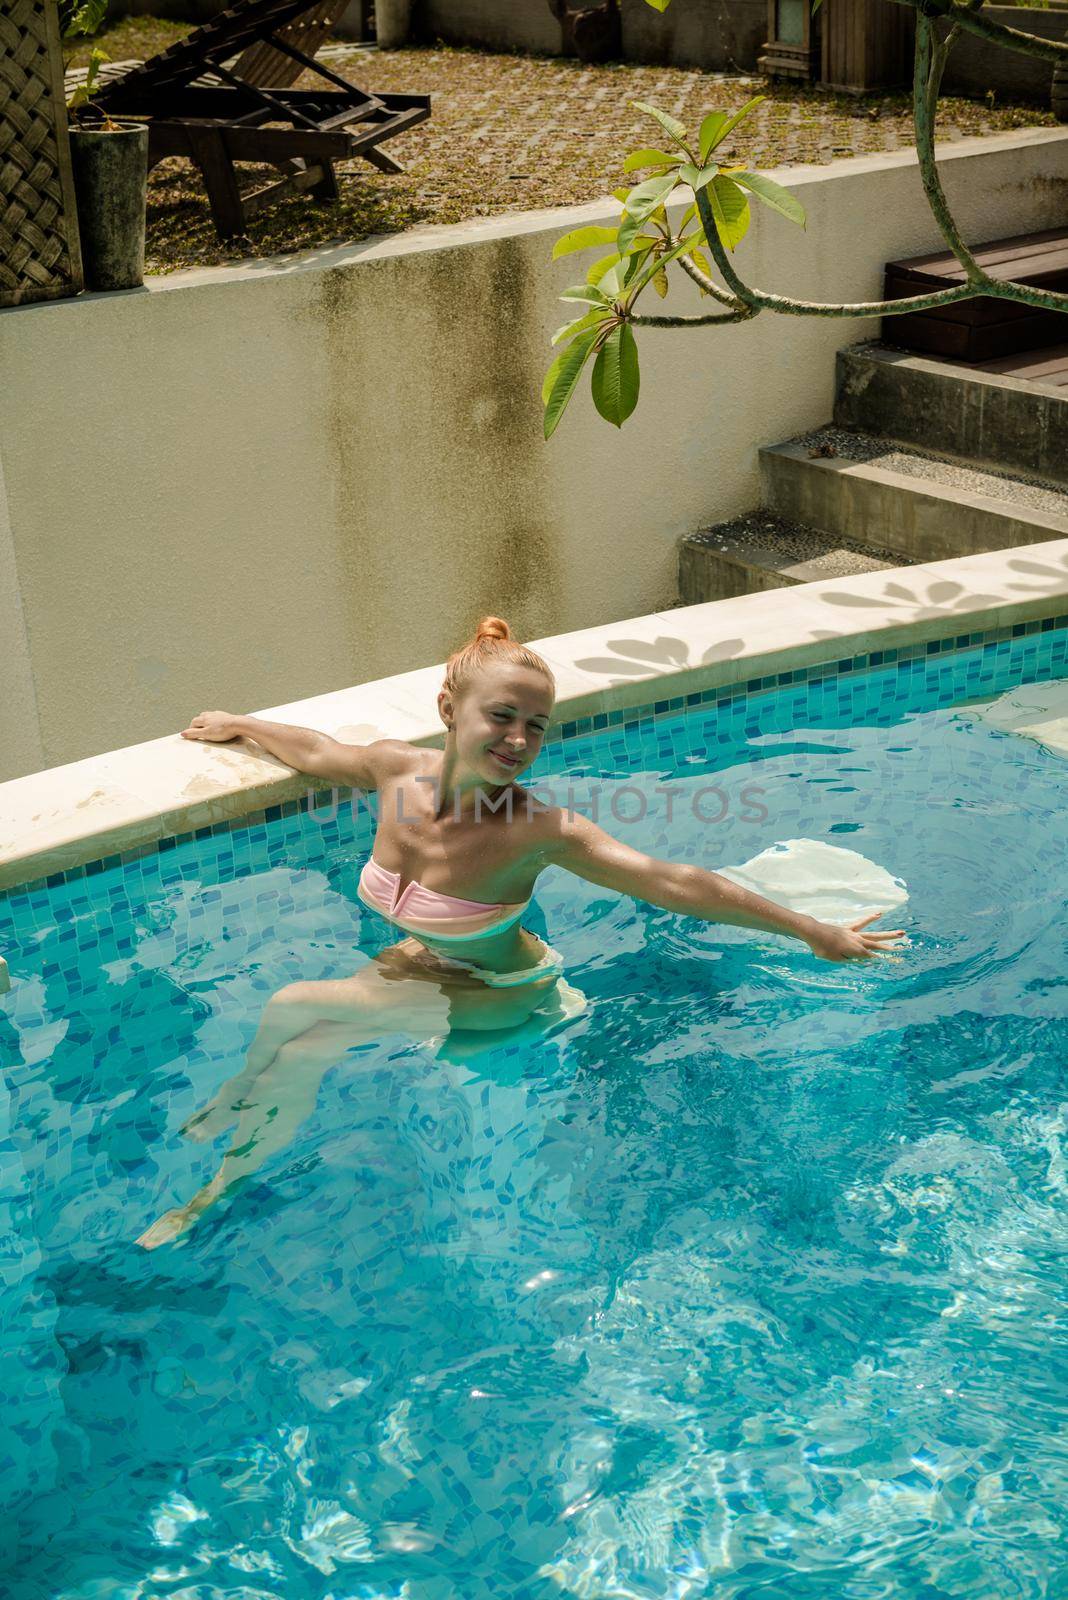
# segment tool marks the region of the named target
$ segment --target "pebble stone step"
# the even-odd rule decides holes
[[[759,511],[700,531],[685,539],[680,546],[679,575],[680,604],[688,605],[735,597],[743,594],[912,564],[898,555],[800,525],[766,511]]]
[[[926,358],[876,343],[863,343],[838,352],[834,420],[839,427],[868,432],[971,463],[989,463],[1068,486],[1068,385],[1053,380],[1064,365],[1064,351],[1039,351],[1014,359],[1012,374]]]
[[[931,561],[1068,537],[1068,489],[1025,474],[976,468],[900,445],[888,439],[838,428],[826,428],[784,444],[760,450],[764,507],[787,520],[896,553],[896,560]]]

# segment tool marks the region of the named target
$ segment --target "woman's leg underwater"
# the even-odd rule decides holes
[[[504,1034],[526,1020],[544,999],[552,978],[513,988],[492,988],[469,974],[443,975],[410,964],[402,947],[392,947],[350,979],[288,985],[269,1002],[246,1065],[186,1127],[193,1138],[209,1139],[238,1119],[234,1139],[216,1175],[184,1205],[165,1214],[139,1237],[138,1243],[152,1249],[179,1236],[235,1182],[252,1174],[269,1157],[285,1147],[314,1108],[322,1077],[348,1048],[377,1041],[384,1034],[401,1031],[422,1039],[455,1028],[483,1035]]]
[[[327,983],[310,982],[286,985],[267,1002],[256,1034],[249,1048],[243,1069],[222,1085],[210,1101],[184,1124],[181,1130],[184,1136],[196,1142],[210,1143],[237,1119],[238,1113],[245,1108],[246,1096],[261,1075],[271,1064],[282,1046],[314,1026],[321,1020],[329,1000],[318,991],[332,987]],[[339,981],[348,986],[358,980],[348,979]],[[353,1009],[349,1000],[346,1011]],[[339,997],[331,997],[336,1003]]]

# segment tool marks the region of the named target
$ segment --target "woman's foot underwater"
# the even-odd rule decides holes
[[[187,1204],[167,1211],[139,1236],[136,1243],[149,1251],[162,1245],[174,1242],[190,1229],[206,1209],[221,1196],[222,1191],[210,1183],[198,1192]]]

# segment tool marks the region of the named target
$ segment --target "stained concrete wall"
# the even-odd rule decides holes
[[[573,259],[552,263],[551,244],[566,228],[615,215],[611,201],[415,233],[290,259],[174,274],[133,292],[0,310],[0,457],[6,480],[13,556],[30,666],[5,687],[0,779],[167,733],[203,707],[251,710],[440,661],[484,611],[500,613],[531,638],[655,611],[674,601],[677,541],[688,532],[751,508],[758,500],[757,449],[824,422],[831,414],[836,349],[879,332],[876,322],[763,316],[746,325],[689,331],[641,330],[642,400],[622,432],[597,418],[585,385],[552,442],[542,441],[539,392],[552,332],[566,317],[556,295],[582,271]],[[808,208],[807,232],[762,211],[737,256],[754,283],[812,298],[876,298],[885,259],[932,249],[939,242],[908,151],[779,173]],[[1051,226],[1068,204],[1068,130],[1043,128],[947,146],[943,167],[947,190],[969,237]],[[707,308],[683,279],[665,305],[684,313]],[[91,374],[91,389],[71,400],[70,374]]]
[[[1052,63],[1004,47],[966,32],[961,32],[950,52],[943,80],[944,93],[982,97],[992,90],[997,102],[1019,100],[1049,102],[1053,71]],[[983,17],[1020,31],[1063,42],[1068,39],[1068,5],[1058,5],[1048,8],[986,5]]]
[[[701,67],[708,70],[753,69],[767,35],[767,0],[674,0],[667,13],[658,13],[642,0],[621,0],[623,57],[631,61]],[[550,54],[561,54],[561,30],[546,0],[443,0],[415,0],[413,11],[413,37],[497,49],[518,49]]]

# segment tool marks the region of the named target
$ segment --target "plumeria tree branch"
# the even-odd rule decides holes
[[[566,289],[560,298],[571,303],[575,318],[560,329],[552,342],[565,345],[548,370],[543,388],[546,438],[555,430],[588,361],[592,360],[591,389],[598,412],[618,427],[632,414],[639,394],[639,370],[634,328],[672,329],[744,322],[766,311],[800,317],[858,318],[896,315],[926,310],[983,295],[1068,312],[1068,294],[995,279],[980,267],[955,222],[942,186],[935,154],[935,124],[941,81],[948,51],[960,30],[977,32],[1023,50],[1026,41],[1044,47],[1030,52],[1048,57],[1047,42],[992,23],[980,15],[985,0],[894,0],[917,12],[913,96],[913,114],[918,160],[926,198],[944,239],[962,267],[963,281],[940,290],[897,299],[854,302],[817,302],[765,291],[745,281],[730,259],[749,228],[751,196],[796,225],[805,226],[805,212],[793,194],[740,161],[723,162],[722,146],[764,97],[759,95],[735,113],[715,109],[705,116],[695,136],[659,107],[635,103],[660,125],[662,147],[644,147],[625,158],[624,172],[652,172],[632,188],[614,191],[623,209],[616,225],[580,228],[557,240],[553,258],[601,245],[610,249],[588,269],[585,283]],[[643,314],[635,306],[650,286],[662,297],[668,293],[668,268],[677,266],[719,309],[697,315]],[[674,232],[666,208],[678,187],[694,197]],[[1068,61],[1068,45],[1055,45],[1052,58]],[[671,0],[647,0],[656,10],[664,10]],[[948,31],[939,32],[939,18],[949,19]]]

